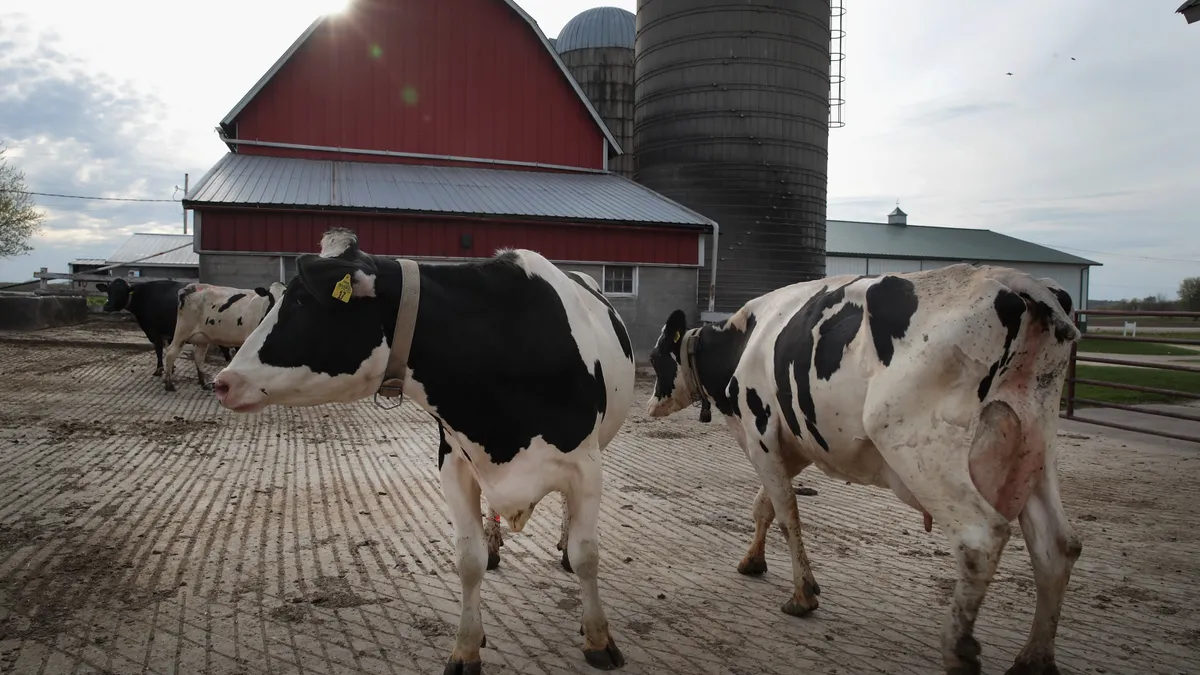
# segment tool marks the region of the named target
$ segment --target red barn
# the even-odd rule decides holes
[[[316,251],[321,232],[335,225],[355,230],[365,251],[445,263],[487,257],[504,246],[531,248],[563,267],[592,273],[626,320],[640,357],[648,353],[668,312],[681,307],[696,321],[710,291],[698,288],[698,271],[705,263],[704,234],[716,231],[713,221],[607,169],[609,159],[622,150],[534,20],[511,0],[357,0],[346,12],[317,19],[222,120],[218,130],[229,151],[187,194],[183,206],[193,211],[195,248],[200,257],[200,278],[205,282],[247,287],[292,277],[296,255]]]

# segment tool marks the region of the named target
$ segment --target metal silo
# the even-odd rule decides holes
[[[639,0],[636,27],[634,143],[637,181],[719,222],[720,229],[715,311],[732,312],[753,297],[793,282],[824,276],[830,88],[830,0]],[[698,301],[707,304],[709,269],[702,270]]]
[[[611,160],[609,166],[611,171],[629,178],[633,177],[634,60],[635,16],[626,10],[614,7],[601,7],[586,10],[569,21],[553,43],[561,58],[621,146],[623,154]]]

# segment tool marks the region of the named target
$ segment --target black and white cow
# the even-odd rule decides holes
[[[540,500],[553,490],[564,494],[569,512],[569,557],[582,590],[583,650],[587,663],[604,670],[619,667],[625,662],[610,633],[598,590],[599,549],[597,527],[602,488],[601,450],[614,438],[629,412],[634,382],[633,352],[623,323],[592,284],[564,273],[532,250],[507,250],[486,261],[452,265],[419,265],[419,299],[402,393],[436,419],[441,437],[438,458],[443,491],[453,522],[462,598],[459,630],[445,673],[480,673],[480,647],[485,645],[480,607],[480,591],[488,554],[480,508],[480,496],[519,533]],[[361,251],[354,233],[334,229],[323,236],[320,255],[303,256],[281,302],[272,310],[214,382],[215,395],[225,408],[252,413],[270,405],[307,406],[368,398],[380,388],[389,360],[403,291],[401,262]]]
[[[163,372],[163,349],[171,340],[174,334],[178,315],[178,293],[187,283],[168,279],[161,279],[131,284],[120,276],[109,283],[97,283],[97,289],[107,294],[108,298],[102,310],[106,312],[115,312],[126,310],[133,314],[139,326],[155,349],[157,361],[153,377],[161,376]],[[219,348],[228,363],[231,359],[229,349],[223,346]]]
[[[225,348],[240,347],[283,294],[286,286],[276,281],[269,288],[257,287],[252,290],[198,283],[189,283],[180,289],[177,296],[178,316],[172,340],[166,351],[164,369],[162,374],[165,391],[175,391],[173,376],[175,360],[185,344],[191,344],[199,385],[206,390],[212,386],[206,382],[202,368],[209,346],[216,345]]]
[[[791,478],[811,464],[836,479],[891,489],[899,499],[939,523],[951,543],[960,576],[941,638],[946,673],[979,674],[979,645],[972,633],[977,614],[1007,540],[1011,521],[1018,518],[1032,560],[1037,589],[1036,612],[1028,641],[1008,674],[1055,674],[1054,641],[1065,590],[1081,546],[1064,513],[1059,494],[1055,444],[1060,397],[1072,343],[1080,336],[1070,319],[1071,299],[1059,286],[1011,269],[961,264],[934,270],[873,278],[838,276],[787,286],[750,301],[725,322],[688,331],[682,311],[671,314],[651,356],[657,379],[647,412],[657,418],[683,409],[699,397],[710,397],[763,481],[752,511],[757,530],[738,572],[757,575],[765,572],[765,535],[777,512],[790,549],[794,592],[781,611],[798,617],[817,609],[819,589],[804,549]]]

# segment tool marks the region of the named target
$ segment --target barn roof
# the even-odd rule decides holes
[[[826,252],[831,256],[950,260],[967,260],[1009,262],[1025,262],[1099,266],[1099,263],[1030,242],[985,229],[977,229],[907,225],[901,226],[879,223],[852,221],[828,220],[826,230]]]
[[[261,207],[388,211],[465,216],[480,215],[522,218],[705,227],[713,221],[643,186],[615,174],[548,172],[450,166],[318,160],[227,153],[189,192],[184,201],[185,208],[209,206]]]
[[[199,255],[192,250],[193,235],[145,233],[135,233],[106,260],[105,264],[129,263],[141,260],[137,264],[151,266],[190,267],[199,266]],[[148,256],[155,256],[144,260]]]
[[[620,145],[591,102],[560,57],[553,43],[541,30],[536,21],[513,0],[502,0],[527,23],[541,42],[545,50],[549,54],[611,146],[616,154],[624,154]],[[323,15],[311,23],[305,31],[300,35],[268,70],[222,119],[221,125],[225,127],[231,125],[245,108],[283,67],[313,34],[327,21],[331,19],[331,15]]]

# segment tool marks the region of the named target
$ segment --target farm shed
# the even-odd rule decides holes
[[[897,208],[889,214],[887,223],[827,220],[827,250],[826,267],[828,275],[847,274],[863,274],[874,275],[892,272],[909,272],[935,268],[961,262],[1007,266],[1023,271],[1039,278],[1047,277],[1053,279],[1068,291],[1076,309],[1086,309],[1090,267],[1101,265],[1096,262],[989,230],[908,225],[906,213]]]
[[[189,192],[183,205],[194,212],[193,234],[202,281],[246,287],[291,278],[298,253],[315,252],[321,232],[336,225],[357,231],[365,251],[445,263],[487,257],[502,246],[536,249],[564,268],[591,272],[626,320],[638,355],[645,358],[670,310],[684,306],[697,321],[698,270],[704,263],[703,235],[715,227],[713,221],[606,169],[622,149],[536,23],[510,0],[397,0],[387,3],[358,2],[342,13],[317,19],[222,120],[218,130],[229,151]]]

